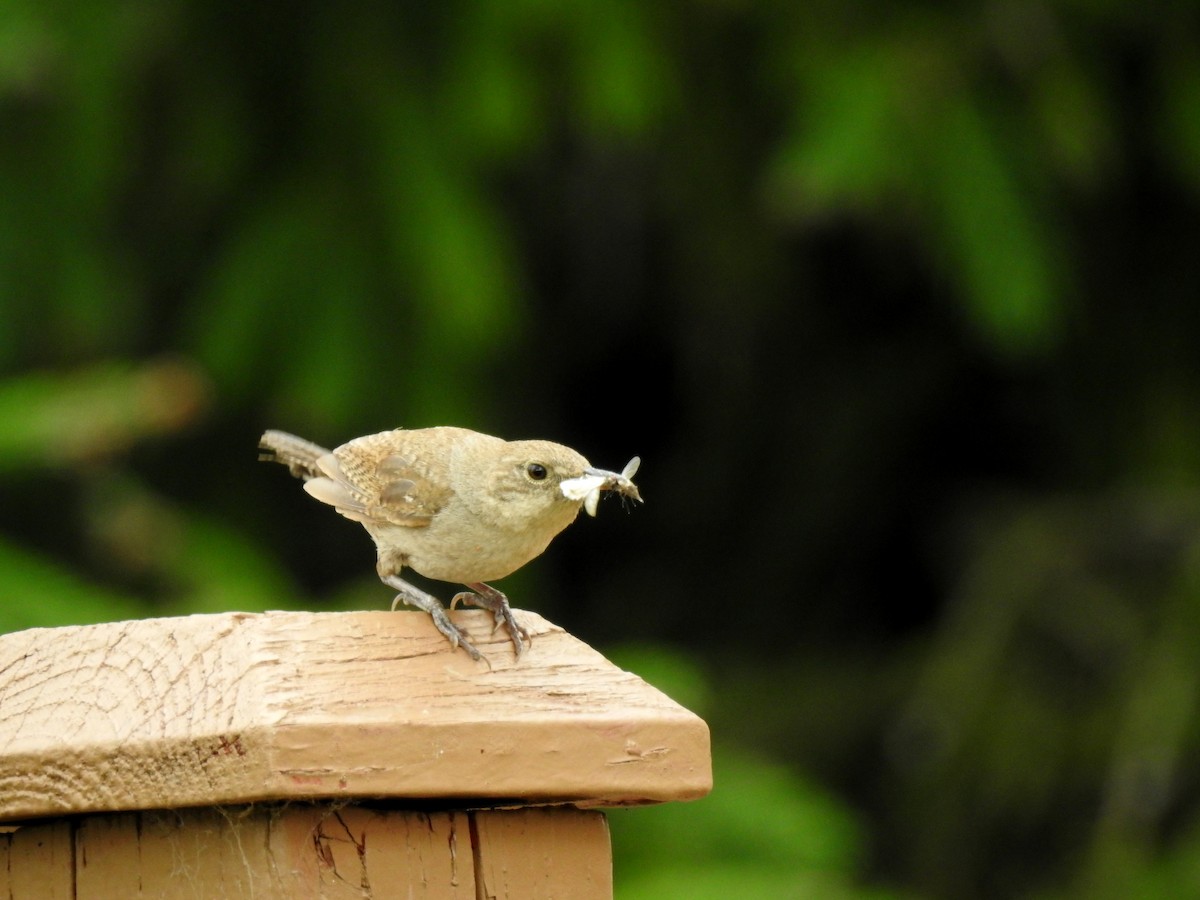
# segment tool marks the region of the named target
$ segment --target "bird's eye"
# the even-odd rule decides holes
[[[526,467],[526,473],[532,480],[537,481],[545,480],[548,475],[548,471],[546,467],[539,463],[529,463]]]

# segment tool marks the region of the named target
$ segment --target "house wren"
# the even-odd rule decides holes
[[[452,598],[451,610],[461,601],[492,611],[498,627],[506,625],[519,658],[531,637],[516,621],[505,594],[484,582],[503,578],[543,552],[553,538],[575,519],[582,505],[594,517],[601,491],[608,490],[642,501],[632,479],[640,462],[635,456],[620,474],[593,468],[579,453],[559,444],[539,440],[507,441],[459,427],[436,427],[413,430],[399,429],[357,438],[331,451],[288,433],[268,429],[259,441],[260,459],[285,463],[309,494],[365,527],[377,546],[379,579],[398,592],[391,608],[403,602],[429,612],[437,629],[456,647],[460,645],[476,660],[481,654],[451,621],[440,600],[399,578],[403,566],[433,579],[463,584],[471,589]]]

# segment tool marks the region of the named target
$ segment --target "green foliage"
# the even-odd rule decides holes
[[[811,896],[814,889],[830,892],[821,896],[852,897],[884,896],[856,886],[864,840],[860,828],[843,805],[816,786],[803,782],[777,764],[764,763],[740,752],[714,752],[714,792],[710,797],[693,802],[610,812],[619,898],[718,897],[720,889],[741,879],[748,889],[779,891],[749,894],[753,896]]]
[[[867,848],[862,826],[843,803],[818,786],[744,750],[717,744],[714,753],[714,792],[708,797],[688,804],[674,804],[610,811],[618,897],[627,900],[638,898],[703,898],[728,896],[734,885],[744,896],[789,897],[881,898],[894,895],[861,886],[861,872]],[[666,648],[625,645],[606,654],[702,715],[713,692],[700,668],[686,656]]]
[[[68,573],[61,564],[25,551],[6,542],[0,542],[0,591],[7,601],[0,609],[0,628],[7,632],[32,627],[51,627],[67,624],[88,624],[124,618],[140,618],[147,615],[147,605]]]
[[[1044,176],[1028,159],[1047,154],[1073,168],[1095,168],[1089,144],[1071,143],[1089,135],[1099,117],[1073,58],[1060,59],[1061,70],[1046,90],[1067,92],[1075,127],[1061,127],[1057,113],[1063,104],[1052,97],[1038,98],[1046,107],[1018,111],[992,102],[980,92],[988,62],[980,24],[948,17],[939,21],[920,17],[894,24],[884,35],[856,35],[852,42],[833,44],[796,67],[797,86],[803,101],[796,105],[792,131],[778,149],[770,170],[770,192],[781,213],[809,218],[850,213],[918,222],[929,245],[923,248],[959,286],[966,313],[986,341],[1002,353],[1029,354],[1058,339],[1062,327],[1063,277],[1055,235],[1043,222]],[[1024,135],[1006,126],[1013,115],[1038,122],[1044,115],[1053,132]]]
[[[198,414],[207,401],[207,383],[192,367],[161,361],[138,367],[126,364],[104,364],[67,375],[28,374],[0,383],[0,417],[7,425],[0,433],[0,471],[82,464],[124,453],[138,441],[176,430]]]

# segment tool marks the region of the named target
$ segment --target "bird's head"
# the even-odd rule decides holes
[[[610,491],[641,501],[640,492],[631,480],[639,462],[636,458],[620,473],[595,468],[581,455],[568,447],[548,441],[526,440],[509,442],[492,461],[486,492],[494,503],[497,523],[520,529],[540,523],[561,528],[573,520],[581,507],[594,517],[601,492]]]

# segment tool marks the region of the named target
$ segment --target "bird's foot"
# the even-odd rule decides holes
[[[504,593],[484,583],[467,584],[471,591],[460,592],[451,599],[451,610],[460,602],[480,607],[492,611],[495,621],[493,635],[503,625],[507,628],[518,658],[522,656],[525,650],[532,642],[530,633],[516,621],[507,598]]]
[[[445,609],[437,598],[411,585],[395,576],[381,576],[382,581],[399,592],[392,602],[392,611],[401,603],[419,608],[429,614],[435,626],[455,648],[460,646],[476,661],[481,660],[481,654],[467,638],[465,634],[450,619]]]

